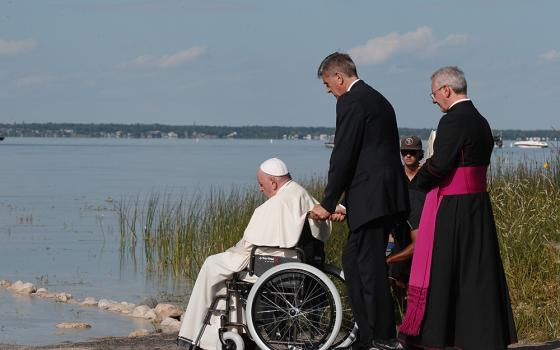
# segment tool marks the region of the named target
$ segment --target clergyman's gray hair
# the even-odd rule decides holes
[[[455,66],[447,66],[439,69],[432,74],[431,79],[436,87],[439,88],[446,85],[450,87],[455,93],[460,94],[467,94],[467,83],[464,74],[462,70]]]
[[[317,74],[318,78],[321,78],[325,73],[332,74],[339,72],[344,74],[350,77],[358,77],[357,72],[355,64],[349,55],[345,53],[335,52],[326,57],[321,63],[318,69]]]

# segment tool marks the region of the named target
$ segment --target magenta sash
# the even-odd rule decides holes
[[[449,174],[441,184],[430,191],[426,196],[415,243],[408,291],[408,300],[406,313],[399,331],[410,336],[419,335],[425,311],[430,278],[431,263],[437,212],[443,196],[448,195],[457,195],[486,192],[486,176],[487,166],[476,166],[474,167],[459,167]]]

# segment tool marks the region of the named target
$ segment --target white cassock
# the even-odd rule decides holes
[[[205,261],[196,279],[182,323],[178,338],[192,342],[195,341],[201,328],[208,309],[217,295],[222,295],[226,292],[225,281],[231,278],[234,273],[244,270],[249,264],[251,250],[255,245],[274,246],[285,248],[294,247],[298,242],[306,220],[308,220],[313,237],[324,242],[328,239],[331,231],[330,222],[307,219],[307,214],[317,202],[306,190],[294,181],[289,181],[280,188],[278,192],[255,210],[241,240],[233,247],[222,253],[210,256]],[[219,316],[213,315],[211,319],[211,324],[207,325],[199,345],[203,349],[214,350],[218,341]],[[285,252],[273,249],[266,251],[266,254],[283,256]],[[247,276],[246,280],[255,281],[255,277]]]

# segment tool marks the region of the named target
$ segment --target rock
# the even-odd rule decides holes
[[[148,308],[155,308],[158,304],[157,298],[150,296],[143,298],[136,304],[141,305],[146,305],[150,307]]]
[[[86,297],[82,303],[81,304],[82,306],[86,306],[93,307],[98,305],[98,303],[96,299],[92,297]]]
[[[108,309],[110,311],[118,312],[126,314],[130,314],[134,308],[135,306],[134,304],[126,302],[123,302],[119,303],[115,303],[110,305]]]
[[[173,317],[180,318],[184,311],[183,309],[177,306],[170,304],[158,304],[155,308],[154,310],[157,315],[157,319],[159,320],[163,320],[167,318],[168,317]]]
[[[0,280],[0,287],[6,288],[10,287],[12,283],[10,281],[6,280]]]
[[[135,330],[128,335],[130,337],[139,337],[148,335],[151,333],[148,330],[144,329],[137,329],[139,330]]]
[[[155,309],[150,309],[149,312],[148,310],[144,316],[144,319],[152,320],[156,320],[157,319],[157,315],[154,310]]]
[[[25,283],[21,281],[17,281],[8,288],[8,289],[17,293],[24,294],[30,294],[35,293],[36,289],[33,284],[29,282]]]
[[[71,298],[72,300],[72,295],[68,293],[62,292],[60,293],[55,293],[53,299],[58,302],[68,302]]]
[[[178,332],[180,330],[181,326],[181,322],[174,318],[168,317],[162,321],[160,325],[163,331],[166,333]]]
[[[149,306],[145,305],[140,305],[136,307],[135,307],[132,312],[131,315],[132,317],[145,318],[146,313],[151,310],[152,310]]]
[[[48,295],[48,290],[45,288],[39,288],[35,293],[36,295],[40,297],[45,297],[43,296]]]
[[[12,290],[10,291],[14,291],[21,287],[23,284],[24,283],[20,280],[19,280],[15,282],[10,285],[7,289]]]
[[[100,299],[98,302],[98,308],[105,310],[109,309],[113,304],[117,304],[117,302],[112,300],[104,299]]]
[[[86,329],[91,328],[91,325],[86,323],[80,322],[64,322],[56,325],[56,328],[63,329]]]

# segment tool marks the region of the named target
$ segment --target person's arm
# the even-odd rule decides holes
[[[335,144],[331,155],[328,176],[328,180],[321,206],[329,212],[333,213],[341,196],[351,182],[356,166],[362,145],[363,134],[365,127],[366,113],[362,105],[351,96],[342,95],[337,104],[337,119],[335,135]]]
[[[434,151],[433,156],[427,159],[416,175],[416,182],[419,187],[428,190],[432,188],[442,180],[459,164],[463,142],[462,131],[457,119],[453,115],[447,114],[441,118],[437,130],[437,136],[434,142]]]
[[[418,230],[416,229],[415,229],[410,231],[411,243],[406,246],[405,248],[394,254],[391,254],[386,260],[387,263],[394,263],[407,260],[408,259],[412,257],[414,249],[415,242]]]

